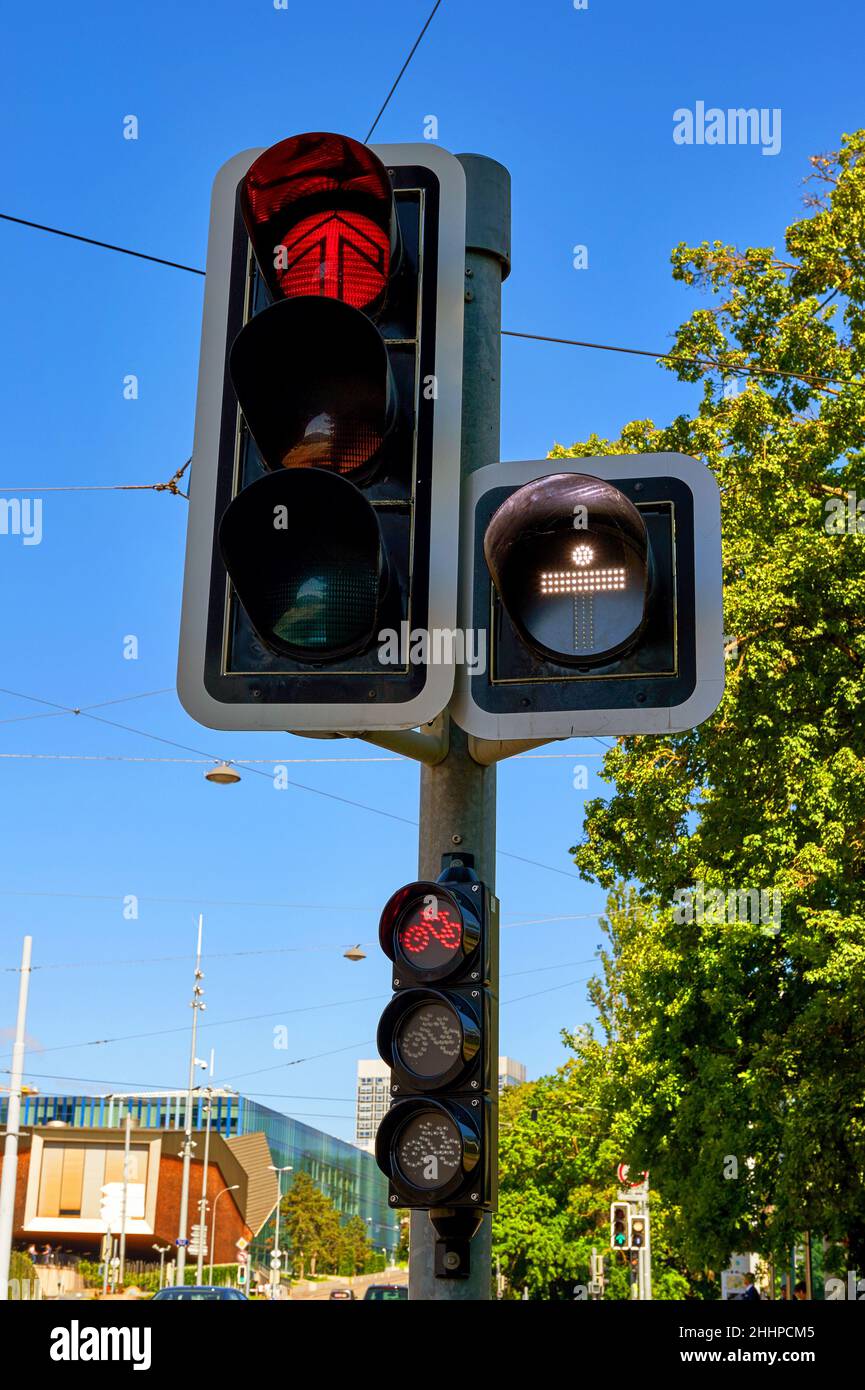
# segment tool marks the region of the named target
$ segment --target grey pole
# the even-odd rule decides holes
[[[510,174],[500,163],[481,155],[458,155],[467,177],[467,203],[461,473],[463,479],[479,468],[500,461],[500,419],[501,285],[510,268]],[[496,831],[496,766],[481,766],[469,756],[467,735],[451,721],[449,751],[443,762],[421,768],[420,793],[419,877],[434,880],[441,871],[442,854],[464,852],[474,855],[474,869],[494,892]],[[471,1271],[469,1279],[443,1279],[434,1277],[435,1232],[425,1211],[412,1211],[410,1233],[409,1296],[411,1300],[488,1300],[491,1296],[491,1217],[487,1214],[471,1245]],[[493,1035],[497,1037],[498,1005],[496,1001]],[[497,1002],[498,980],[491,985]]]
[[[199,1010],[205,1007],[201,997],[203,993],[200,983],[202,977],[201,964],[203,918],[200,914],[198,924],[197,946],[192,1007],[193,1012],[189,1074],[186,1104],[185,1129],[178,1239],[186,1239],[188,1227],[188,1212],[192,1142],[194,1089],[196,1057],[197,1022]],[[185,1281],[186,1245],[177,1245],[177,1283],[182,1286]]]
[[[199,1285],[203,1283],[204,1241],[206,1229],[207,1189],[212,1106],[213,1102],[213,1090],[211,1086],[207,1092],[207,1113],[201,1194],[199,1202],[199,1242],[196,1280]]]
[[[31,968],[32,936],[24,937],[20,973],[16,1032],[12,1055],[3,1166],[0,1182],[0,1301],[9,1300],[9,1278],[18,1165],[18,1147],[25,1044],[25,1026]]]
[[[128,1100],[127,1103],[125,1125],[123,1178],[119,1256],[120,1260],[119,1275],[121,1286],[123,1286],[125,1275],[126,1243],[128,1199],[128,1190],[131,1138],[131,1117]]]

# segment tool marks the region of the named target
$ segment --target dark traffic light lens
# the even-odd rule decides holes
[[[485,534],[484,551],[489,571],[504,607],[521,639],[542,658],[566,665],[598,665],[630,649],[644,627],[650,580],[650,558],[646,525],[638,510],[620,490],[604,480],[580,474],[555,474],[534,480],[513,492],[493,515]]]
[[[463,1150],[460,1132],[456,1123],[442,1113],[434,1111],[421,1111],[408,1120],[396,1137],[393,1153],[399,1172],[411,1186],[424,1190],[432,1190],[441,1187],[457,1174],[461,1165]]]
[[[395,1058],[406,1070],[419,1077],[432,1079],[449,1072],[454,1062],[460,1058],[463,1033],[457,1015],[447,1005],[436,1003],[423,1003],[402,1020],[395,1031],[393,1043]]]
[[[400,920],[396,932],[396,944],[415,970],[434,970],[447,965],[462,953],[462,919],[448,899],[429,893],[421,902],[413,904]]]
[[[265,475],[243,490],[228,507],[219,528],[219,544],[229,576],[258,636],[271,650],[301,660],[336,659],[364,650],[375,636],[388,582],[388,570],[378,519],[373,508],[357,488],[336,475],[308,470]]]
[[[271,305],[249,320],[233,343],[229,358],[230,375],[246,422],[265,465],[271,470],[315,467],[342,474],[359,483],[367,482],[377,469],[379,451],[395,419],[396,397],[386,346],[372,322],[363,314],[335,301],[322,301],[308,296]]]
[[[261,273],[274,299],[305,295],[325,296],[372,313],[382,305],[394,264],[398,242],[391,187],[386,169],[370,149],[349,137],[325,133],[310,133],[288,138],[269,148],[251,165],[240,187],[241,209]]]

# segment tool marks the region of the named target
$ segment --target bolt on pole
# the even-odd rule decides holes
[[[468,154],[457,156],[465,171],[467,188],[461,478],[500,459],[501,347],[501,286],[510,268],[510,176],[508,170],[491,158]],[[452,723],[448,756],[435,766],[422,766],[420,784],[419,878],[435,881],[440,872],[443,853],[471,852],[477,874],[494,892],[496,831],[496,766],[481,766],[470,757],[466,734]],[[471,1244],[471,1271],[468,1279],[445,1279],[434,1277],[435,1232],[426,1211],[412,1211],[410,1234],[409,1297],[413,1300],[488,1300],[491,1296],[491,1216],[487,1214]],[[498,979],[491,981],[496,1017],[491,1032],[493,1041],[498,1033]]]

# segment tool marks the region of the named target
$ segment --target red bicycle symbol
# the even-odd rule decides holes
[[[442,909],[431,915],[426,910],[422,913],[421,918],[406,925],[402,935],[402,946],[408,953],[420,953],[427,949],[434,938],[445,949],[454,950],[459,946],[461,924],[450,917],[446,909]]]

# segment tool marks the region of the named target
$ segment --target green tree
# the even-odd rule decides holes
[[[631,422],[613,441],[592,436],[553,457],[677,450],[705,459],[718,478],[722,499],[727,689],[717,713],[698,729],[670,737],[621,738],[605,757],[603,773],[614,793],[587,804],[583,839],[572,851],[582,875],[604,885],[639,884],[637,895],[617,891],[611,902],[610,949],[595,992],[605,1039],[575,1038],[579,1057],[607,1052],[601,1100],[608,1122],[628,1139],[628,1159],[648,1165],[669,1201],[688,1216],[680,1234],[693,1261],[719,1264],[734,1248],[783,1252],[806,1227],[834,1242],[847,1240],[850,1265],[865,1263],[865,728],[865,389],[865,131],[857,131],[836,152],[814,157],[806,215],[786,230],[786,253],[714,243],[675,248],[673,277],[708,296],[679,329],[668,366],[682,381],[703,383],[698,410],[659,429],[649,420]],[[700,883],[724,896],[755,887],[779,893],[783,911],[777,936],[741,920],[686,920],[680,891]]]
[[[333,1203],[314,1183],[309,1174],[301,1171],[295,1175],[291,1186],[282,1198],[281,1217],[286,1242],[290,1245],[296,1274],[303,1279],[306,1268],[314,1276],[320,1263],[329,1271],[336,1268],[339,1257],[341,1234],[339,1215]]]
[[[358,1214],[348,1218],[341,1228],[340,1237],[339,1272],[353,1276],[365,1270],[373,1251],[369,1238],[366,1222]]]
[[[493,1256],[507,1282],[509,1297],[520,1298],[524,1287],[532,1298],[573,1300],[575,1285],[589,1285],[591,1248],[609,1256],[605,1298],[626,1299],[631,1295],[625,1261],[609,1248],[609,1207],[616,1194],[616,1167],[621,1155],[619,1143],[605,1125],[599,1095],[603,1081],[604,1050],[596,1047],[594,1056],[588,1047],[553,1075],[505,1092],[501,1099],[499,1169],[500,1184],[499,1205],[493,1224]],[[701,1275],[692,1275],[669,1239],[670,1213],[661,1201],[652,1201],[653,1295],[659,1299],[702,1297],[707,1286]]]

